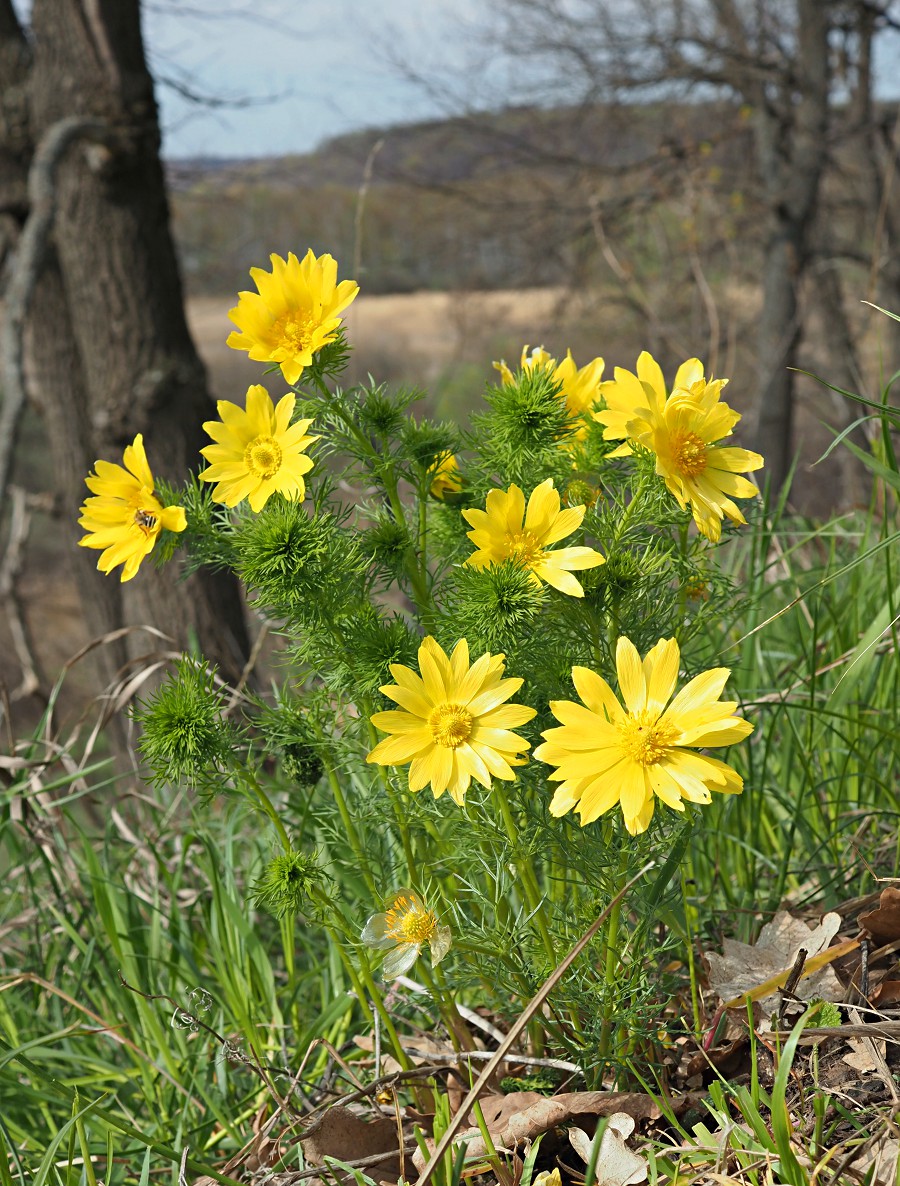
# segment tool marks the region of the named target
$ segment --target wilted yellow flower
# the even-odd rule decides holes
[[[620,802],[626,828],[632,835],[645,831],[653,815],[655,796],[675,810],[684,811],[684,801],[710,803],[710,791],[739,794],[744,783],[731,767],[715,758],[691,752],[699,748],[731,745],[745,738],[755,726],[734,714],[738,704],[718,700],[730,672],[725,667],[709,670],[691,680],[672,700],[679,672],[680,651],[675,639],[660,640],[643,660],[628,638],[619,637],[615,660],[624,709],[605,680],[588,668],[573,667],[573,681],[583,704],[567,701],[551,701],[550,708],[562,727],[544,731],[545,742],[535,750],[535,757],[556,767],[549,778],[560,782],[549,808],[552,815],[560,816],[575,808],[585,826]]]
[[[367,762],[393,766],[409,765],[408,786],[415,793],[429,784],[436,799],[446,791],[461,806],[472,777],[489,789],[492,777],[514,780],[512,766],[522,763],[516,755],[529,748],[529,743],[511,730],[534,718],[535,710],[524,705],[504,703],[522,686],[522,678],[503,678],[505,655],[485,653],[470,666],[467,640],[459,640],[449,658],[432,636],[425,637],[418,651],[419,675],[402,664],[391,664],[390,670],[398,684],[382,686],[381,692],[399,704],[401,709],[375,713],[370,720],[377,728],[390,734],[367,755]]]
[[[290,423],[296,401],[294,394],[284,395],[275,406],[266,389],[260,385],[253,385],[247,390],[246,410],[228,401],[218,401],[217,408],[221,421],[206,421],[203,426],[215,443],[201,449],[201,453],[211,464],[198,475],[202,480],[217,483],[212,494],[213,500],[232,507],[248,497],[252,511],[259,512],[273,493],[278,492],[288,499],[301,500],[305,497],[304,475],[312,468],[313,462],[304,452],[319,437],[307,435],[311,419]]]
[[[742,416],[720,400],[721,390],[728,380],[705,380],[701,361],[692,358],[679,367],[672,393],[667,399],[661,368],[646,351],[638,358],[637,375],[616,367],[614,381],[600,385],[608,407],[593,414],[605,426],[604,439],[626,441],[611,456],[628,455],[634,443],[650,450],[656,455],[656,471],[683,509],[690,507],[698,530],[714,543],[720,538],[723,516],[741,524],[747,521],[732,499],[754,497],[759,493],[755,485],[739,474],[761,468],[764,460],[759,454],[737,447],[718,447],[715,443],[729,436]]]
[[[462,480],[456,458],[452,453],[448,452],[442,455],[437,465],[432,472],[432,477],[429,490],[432,495],[439,499],[444,499],[447,494],[459,493],[462,487]]]
[[[340,314],[354,299],[360,290],[357,282],[347,280],[337,283],[337,262],[327,253],[317,258],[311,248],[301,262],[290,252],[287,261],[276,254],[271,254],[272,273],[256,267],[249,270],[259,293],[239,292],[239,304],[228,313],[239,332],[232,331],[227,338],[227,346],[247,351],[254,361],[279,363],[287,384],[295,384],[306,366],[310,365],[316,352],[336,338],[341,322]]]
[[[385,912],[373,915],[367,921],[361,935],[362,941],[376,950],[391,949],[382,966],[382,975],[385,980],[393,980],[410,969],[418,957],[424,944],[429,943],[432,966],[436,966],[445,956],[451,945],[451,932],[448,926],[438,924],[435,914],[428,910],[421,897],[413,889],[401,888],[393,894]]]
[[[560,509],[560,497],[549,477],[534,489],[528,501],[527,510],[523,491],[513,483],[506,492],[496,489],[487,493],[486,510],[470,509],[461,512],[474,530],[466,533],[478,549],[465,563],[480,569],[512,559],[530,569],[535,581],[545,581],[563,593],[583,598],[583,588],[571,571],[595,567],[606,562],[601,554],[590,547],[571,547],[552,550],[550,546],[571,534],[581,525],[586,507],[581,505]]]
[[[84,480],[95,497],[87,498],[81,509],[82,517],[77,521],[88,533],[79,542],[80,546],[103,550],[96,567],[106,574],[120,564],[124,566],[120,578],[123,583],[135,576],[145,556],[151,552],[162,529],[178,532],[186,529],[186,516],[182,507],[174,505],[164,508],[154,494],[154,479],[148,464],[141,434],[137,434],[132,445],[125,448],[123,456],[124,466],[100,460],[95,463],[95,471]]]
[[[605,366],[604,360],[599,356],[580,369],[576,366],[570,350],[560,364],[541,347],[537,347],[529,356],[527,344],[522,351],[520,366],[521,371],[529,371],[539,367],[546,368],[561,387],[561,395],[565,400],[570,417],[575,418],[592,409],[600,397],[601,380]],[[504,386],[515,383],[515,377],[503,359],[492,364],[499,372]],[[573,434],[577,440],[584,436],[586,430],[582,424]]]

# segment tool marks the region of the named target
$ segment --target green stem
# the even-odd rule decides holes
[[[338,778],[329,762],[323,762],[329,785],[331,789],[340,814],[345,832],[363,877],[370,892],[377,898],[380,892],[369,866],[367,858],[351,815]]]
[[[274,824],[285,853],[291,853],[293,848],[285,828],[270,798],[250,768],[242,768],[235,770],[236,776],[242,781],[256,799],[261,808],[269,817]]]
[[[313,375],[313,380],[320,392],[329,410],[341,420],[359,447],[364,457],[373,463],[371,468],[379,473],[396,522],[401,525],[407,521],[399,493],[397,478],[393,464],[384,465],[384,457],[378,452],[347,411],[336,402],[332,393],[319,375]],[[424,551],[419,555],[416,548],[409,548],[407,552],[406,564],[414,601],[423,618],[428,622],[433,616],[433,609],[431,605]],[[424,508],[424,498],[419,501]]]
[[[681,883],[686,935],[686,946],[690,983],[694,1035],[698,1042],[702,1039],[702,1026],[699,991],[698,987],[693,942],[693,935],[691,923],[691,908],[688,903],[687,888],[687,871],[682,867],[681,876]],[[687,862],[690,866],[690,879],[693,883],[692,858],[689,852]]]
[[[618,949],[622,901],[621,897],[613,906],[607,923],[603,962],[604,972],[604,991],[603,1016],[599,1041],[599,1054],[601,1060],[609,1059],[613,1026],[613,990],[616,980],[616,972],[621,961]],[[618,865],[610,892],[611,897],[616,896],[626,883],[629,861],[629,850],[624,846],[620,852]]]
[[[617,523],[613,536],[612,542],[614,547],[623,536],[650,478],[650,474],[646,471],[641,477],[637,487]]]
[[[527,861],[516,860],[516,866],[530,912],[535,921],[552,967],[556,967],[557,959],[556,954],[545,916],[542,895],[532,868]],[[494,789],[494,796],[499,806],[507,834],[515,856],[519,841],[518,829],[512,814],[502,783],[496,781]]]
[[[391,782],[386,768],[380,764],[377,764],[378,775],[392,808],[400,835],[411,888],[415,888],[417,884],[417,863],[405,815]],[[375,728],[371,723],[372,707],[368,702],[360,702],[360,708],[366,718],[371,749],[378,745],[378,737]]]

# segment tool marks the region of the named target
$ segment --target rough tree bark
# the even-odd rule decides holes
[[[779,491],[787,476],[793,455],[794,376],[788,368],[795,365],[801,334],[799,287],[810,259],[810,232],[827,157],[829,97],[828,5],[819,0],[796,0],[796,46],[791,71],[785,70],[776,84],[762,80],[756,71],[741,86],[756,111],[758,170],[765,190],[768,221],[764,245],[763,302],[759,330],[760,378],[754,436],[756,448],[765,456],[768,477],[774,491]]]
[[[63,505],[72,507],[73,558],[87,625],[96,634],[130,622],[156,624],[184,647],[192,640],[231,677],[237,676],[248,647],[237,584],[227,576],[202,574],[180,583],[172,565],[159,573],[149,562],[127,586],[96,572],[96,554],[75,547],[77,509],[86,493],[83,479],[98,457],[120,461],[123,448],[141,431],[153,472],[178,484],[196,463],[205,437],[200,426],[212,409],[205,372],[187,329],[159,150],[160,136],[152,80],[146,67],[141,33],[139,0],[34,0],[30,45],[25,39],[8,0],[0,0],[0,110],[0,175],[7,181],[0,193],[6,226],[23,223],[25,173],[36,143],[64,117],[78,115],[103,121],[114,138],[104,144],[81,141],[69,149],[56,171],[56,210],[51,254],[34,293],[27,328],[29,389],[44,420]]]

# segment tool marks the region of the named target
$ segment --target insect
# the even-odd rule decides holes
[[[134,523],[144,531],[151,531],[157,525],[157,516],[148,511],[139,508],[135,513],[134,518]]]

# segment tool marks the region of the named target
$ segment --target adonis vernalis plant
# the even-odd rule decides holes
[[[486,653],[470,665],[467,640],[460,640],[449,657],[430,635],[419,649],[419,675],[399,663],[389,667],[398,684],[381,687],[381,692],[401,705],[401,710],[376,713],[371,718],[375,727],[391,734],[371,751],[366,761],[390,765],[410,764],[407,788],[414,793],[429,785],[436,799],[446,791],[461,806],[473,777],[490,791],[493,779],[514,780],[513,765],[522,764],[518,755],[529,748],[529,743],[512,731],[535,717],[535,710],[524,705],[504,703],[523,685],[521,678],[503,678],[505,656]]]
[[[676,913],[677,858],[715,796],[742,791],[740,742],[753,730],[735,702],[720,699],[729,671],[716,663],[737,601],[717,567],[716,547],[743,516],[732,500],[756,493],[741,474],[763,464],[756,454],[721,444],[740,420],[696,358],[682,364],[669,394],[659,365],[648,354],[604,384],[602,357],[583,366],[525,347],[518,374],[504,364],[470,430],[409,413],[417,394],[370,384],[344,390],[338,383],[349,354],[340,316],[359,291],[330,256],[308,252],[251,272],[258,292],[241,292],[228,344],[280,369],[293,390],[275,404],[263,386],[251,385],[243,405],[221,400],[202,454],[208,465],[184,488],[183,508],[158,503],[139,436],[120,467],[98,462],[82,521],[106,571],[122,562],[128,580],[166,526],[191,564],[230,567],[246,582],[250,602],[277,631],[285,649],[271,672],[271,693],[228,697],[196,656],[138,708],[142,752],[156,778],[236,795],[270,825],[278,852],[247,889],[254,903],[277,918],[287,954],[294,920],[324,928],[363,1012],[373,1007],[402,1066],[406,1059],[374,971],[389,980],[415,968],[445,1025],[463,1042],[454,993],[464,985],[473,1003],[505,1011],[511,993],[524,1000],[647,856],[659,857],[658,871],[633,893]],[[545,1020],[550,1043],[583,1056],[597,1080],[627,1059],[651,1005],[643,944],[655,916],[638,905],[632,917],[613,910],[600,951],[589,951],[557,993]],[[728,763],[705,751],[736,747]],[[240,721],[225,705],[244,705]]]
[[[634,445],[649,450],[655,458],[657,472],[683,509],[690,506],[698,530],[714,543],[720,538],[723,516],[740,525],[747,522],[732,498],[755,498],[759,492],[754,484],[740,475],[763,467],[763,459],[759,454],[737,447],[721,447],[716,443],[731,435],[741,415],[720,400],[721,390],[728,380],[705,380],[702,362],[693,358],[679,366],[671,394],[667,397],[662,371],[653,357],[643,351],[637,362],[637,375],[616,367],[614,380],[600,386],[608,407],[593,414],[605,427],[604,437],[608,440],[627,440],[612,455],[624,456],[630,454]]]
[[[313,461],[304,451],[319,437],[308,435],[311,419],[290,422],[297,400],[293,394],[284,395],[276,407],[263,386],[255,385],[248,388],[245,410],[227,401],[218,401],[217,408],[221,420],[204,423],[203,427],[215,443],[201,449],[201,453],[211,464],[198,475],[201,480],[217,483],[212,494],[213,500],[232,508],[246,498],[252,511],[259,512],[272,494],[279,493],[287,498],[301,500],[305,497],[304,475],[312,468]]]
[[[352,302],[360,290],[354,281],[337,281],[337,263],[329,254],[317,258],[310,248],[302,262],[291,252],[286,261],[276,254],[271,254],[272,273],[254,267],[250,273],[258,289],[258,293],[240,292],[238,305],[228,313],[237,328],[228,337],[227,344],[234,349],[246,350],[253,361],[278,363],[287,383],[294,384],[322,347],[334,340],[341,325],[340,315]]]

